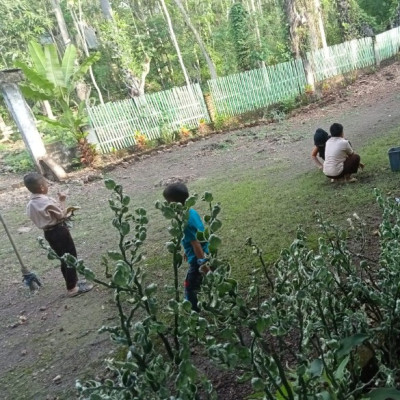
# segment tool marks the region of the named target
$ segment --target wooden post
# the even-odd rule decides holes
[[[17,83],[23,80],[23,75],[21,70],[18,69],[0,70],[0,90],[3,95],[6,105],[14,120],[21,134],[26,147],[32,158],[38,170],[43,174],[46,172],[43,168],[43,164],[48,167],[56,178],[60,180],[65,179],[67,175],[61,166],[54,163],[48,156],[42,139],[37,129],[34,117],[23,96]]]
[[[373,50],[374,54],[376,67],[379,68],[380,66],[380,57],[378,52],[377,45],[376,35],[375,35],[373,36],[372,37]]]

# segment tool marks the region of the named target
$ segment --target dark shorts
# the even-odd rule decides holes
[[[357,173],[360,165],[360,156],[357,154],[353,153],[344,161],[343,170],[341,174],[337,176],[329,176],[327,175],[328,178],[334,179],[338,179],[342,178],[346,175],[351,175],[349,174]]]
[[[63,224],[58,224],[53,228],[44,230],[44,235],[50,246],[56,253],[60,257],[67,253],[77,257],[76,249],[68,227]],[[73,268],[69,268],[64,261],[61,261],[61,270],[66,284],[67,290],[72,290],[76,285],[78,280],[77,271]]]

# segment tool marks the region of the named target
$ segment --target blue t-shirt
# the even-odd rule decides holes
[[[189,209],[189,218],[186,226],[184,230],[184,237],[182,243],[189,264],[196,261],[196,256],[191,245],[191,241],[197,240],[196,235],[198,231],[204,231],[204,226],[200,216],[194,209]],[[204,252],[208,253],[208,242],[202,242],[201,244]]]

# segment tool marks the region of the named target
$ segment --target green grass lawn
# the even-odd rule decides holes
[[[316,244],[319,233],[315,218],[315,211],[320,210],[326,219],[344,227],[347,223],[346,219],[356,213],[367,222],[369,231],[375,230],[380,211],[375,203],[373,188],[380,188],[384,194],[395,197],[400,194],[399,182],[400,172],[391,172],[387,151],[400,142],[399,128],[383,136],[370,141],[358,150],[367,168],[357,176],[359,180],[356,184],[332,183],[317,169],[304,173],[294,171],[290,174],[289,166],[285,164],[273,171],[265,169],[235,175],[228,180],[223,174],[212,179],[200,180],[190,185],[192,190],[200,194],[206,190],[212,191],[215,200],[222,203],[221,218],[223,222],[221,233],[223,240],[221,255],[231,261],[234,276],[244,281],[249,274],[252,263],[256,262],[249,249],[244,244],[247,237],[251,237],[263,249],[267,262],[274,262],[278,257],[281,249],[289,245],[295,237],[297,226],[302,225],[306,232],[312,245]],[[164,251],[155,256],[149,252],[148,265],[168,271],[168,257]],[[196,206],[200,213],[204,212],[204,206],[200,201]],[[151,223],[157,223],[158,217],[154,215]]]

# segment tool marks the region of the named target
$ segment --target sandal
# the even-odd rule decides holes
[[[78,288],[78,290],[76,292],[68,293],[68,297],[75,297],[81,294],[88,292],[93,289],[93,285],[85,282],[78,282],[77,286]]]

